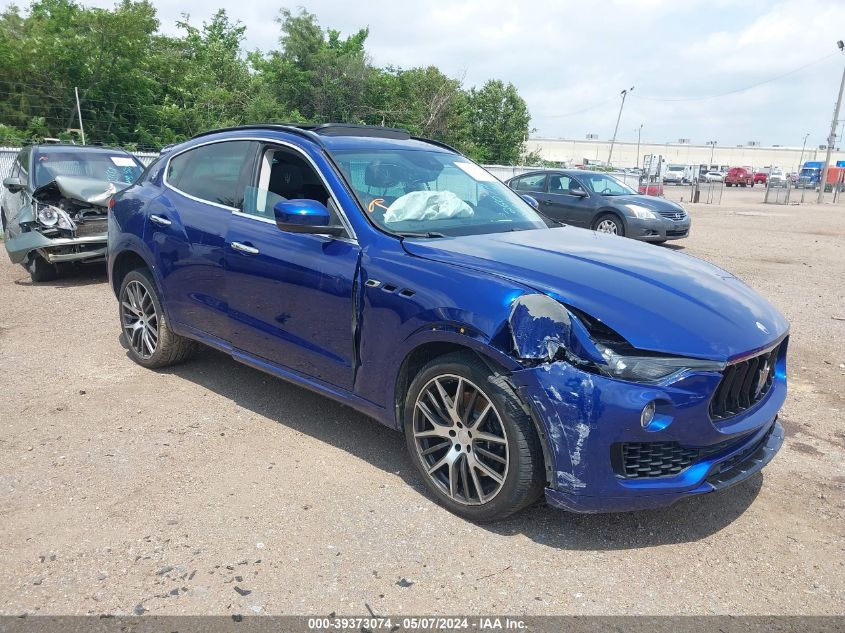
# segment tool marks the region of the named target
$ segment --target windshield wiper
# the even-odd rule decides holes
[[[395,232],[395,234],[401,237],[437,238],[441,238],[446,237],[444,234],[436,232]]]

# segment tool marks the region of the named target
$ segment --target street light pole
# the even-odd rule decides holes
[[[608,156],[607,165],[610,166],[611,162],[612,155],[620,121],[622,112],[627,94],[634,90],[634,85],[631,88],[621,91],[620,94],[622,98],[615,128],[610,147]]]
[[[643,124],[641,124],[638,129],[637,155],[637,158],[635,167],[639,169],[640,146],[641,140],[641,133],[643,126]]]
[[[710,164],[708,166],[708,171],[712,168],[713,162],[714,152],[717,141],[713,140],[714,141],[708,141],[707,144],[711,146]]]
[[[799,159],[798,168],[795,173],[800,173],[802,167],[803,155],[805,150],[807,139],[810,134],[809,132],[805,134],[805,135],[800,156]],[[770,170],[771,172],[771,167]]]
[[[818,203],[823,203],[825,185],[827,180],[832,149],[836,139],[836,128],[838,121],[839,113],[843,96],[843,90],[845,90],[845,68],[843,68],[843,73],[832,121],[827,146],[826,157],[819,187]],[[836,43],[841,53],[845,49],[845,43],[841,40]]]

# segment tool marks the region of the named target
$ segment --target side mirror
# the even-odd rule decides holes
[[[520,197],[532,207],[533,209],[538,210],[539,208],[539,204],[537,200],[533,197],[529,195],[525,194],[521,194]]]
[[[25,186],[19,177],[8,177],[3,180],[3,187],[7,189],[10,193],[15,194],[23,190]]]
[[[587,197],[588,193],[582,188],[578,187],[579,188],[574,188],[570,189],[570,194],[579,197]]]
[[[309,199],[279,201],[274,207],[274,214],[277,227],[283,231],[294,233],[323,234],[337,236],[344,233],[344,227],[336,225],[330,226],[330,214],[326,206],[318,201]]]

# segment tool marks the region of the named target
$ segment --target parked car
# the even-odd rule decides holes
[[[681,205],[662,198],[640,194],[612,176],[606,173],[577,170],[540,170],[526,173],[506,181],[509,186],[519,193],[529,195],[538,202],[538,211],[544,216],[557,222],[657,243],[688,237],[691,220]]]
[[[107,206],[112,195],[130,185],[143,172],[143,166],[138,159],[123,150],[110,148],[50,144],[25,146],[15,159],[9,176],[4,179],[0,208],[5,247],[12,262],[23,264],[34,282],[48,281],[56,276],[58,263],[94,261],[105,257],[107,234]]]
[[[758,171],[753,174],[753,178],[754,184],[767,184],[768,172]]]
[[[683,165],[667,165],[664,171],[662,178],[664,184],[674,184],[678,185],[686,183],[688,181],[687,174],[687,167]]]
[[[729,187],[731,186],[754,187],[754,177],[752,173],[745,168],[740,167],[736,167],[730,169],[724,177],[724,184]]]
[[[721,172],[713,171],[709,171],[704,174],[703,178],[705,182],[723,182],[725,175]]]
[[[143,367],[158,368],[186,360],[201,342],[253,367],[338,400],[404,433],[413,464],[431,495],[447,509],[472,520],[496,520],[528,506],[544,492],[551,505],[582,512],[620,511],[665,506],[681,498],[726,488],[752,476],[774,457],[784,436],[776,417],[785,400],[788,323],[769,303],[733,275],[696,258],[611,235],[569,227],[549,228],[528,202],[476,164],[442,143],[412,138],[403,130],[330,124],[315,126],[258,125],[210,132],[178,145],[159,158],[132,187],[116,194],[109,218],[109,273],[128,356]]]
[[[768,187],[785,187],[787,184],[787,180],[783,172],[779,169],[775,169],[769,174],[768,183]]]

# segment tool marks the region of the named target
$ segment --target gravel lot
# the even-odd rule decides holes
[[[415,478],[400,436],[350,409],[239,364],[210,349],[186,365],[157,373],[132,364],[118,342],[117,308],[102,266],[90,267],[58,282],[33,286],[23,269],[0,257],[0,573],[1,613],[83,614],[148,612],[155,614],[361,614],[459,613],[562,614],[842,614],[845,610],[845,494],[845,206],[778,206],[761,204],[762,190],[726,190],[720,206],[690,205],[694,234],[673,249],[709,260],[738,274],[781,309],[792,323],[789,367],[790,395],[781,416],[788,435],[784,449],[764,473],[727,492],[686,500],[666,510],[617,515],[575,516],[540,505],[501,523],[477,527],[435,506]],[[688,188],[668,190],[669,198],[688,194]]]

